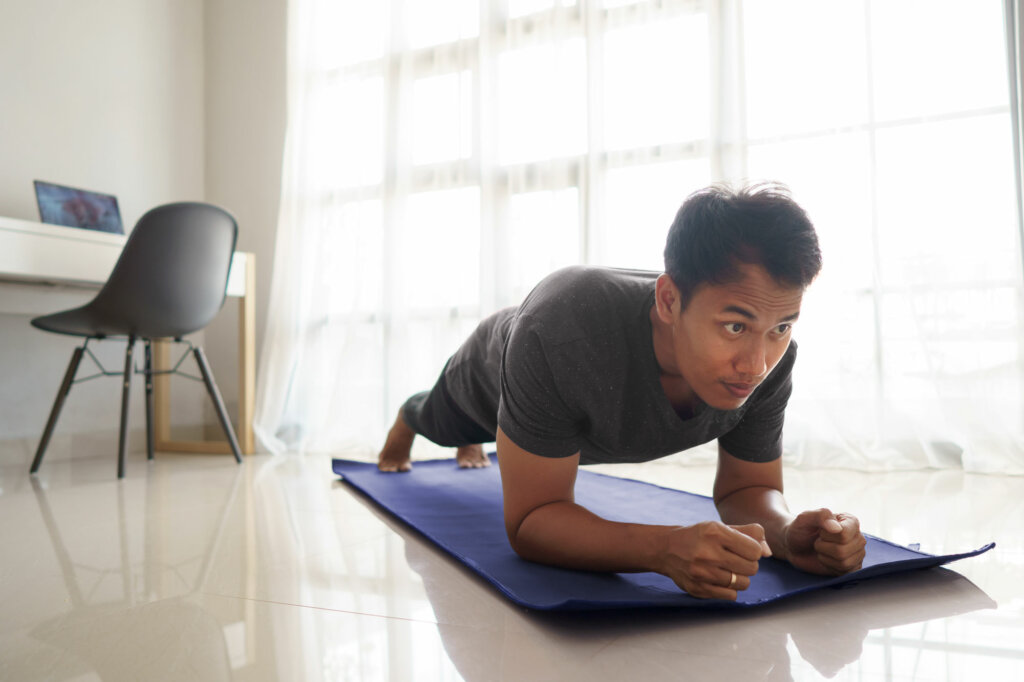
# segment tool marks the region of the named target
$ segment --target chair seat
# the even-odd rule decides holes
[[[90,304],[34,318],[30,322],[36,328],[50,332],[85,337],[123,337],[134,336],[138,338],[179,338],[195,330],[162,324],[160,320],[142,319],[127,320],[118,315],[106,313]]]
[[[126,329],[127,325],[113,324],[96,313],[89,305],[37,317],[31,320],[31,324],[35,327],[45,331],[63,334],[87,337],[128,336],[132,330]]]

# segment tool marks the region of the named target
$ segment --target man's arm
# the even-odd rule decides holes
[[[758,560],[766,549],[762,528],[756,525],[733,528],[722,523],[711,521],[689,526],[660,526],[612,522],[600,517],[574,502],[573,492],[580,455],[563,458],[548,458],[535,455],[519,447],[498,428],[497,447],[503,491],[505,524],[510,542],[516,553],[528,560],[574,569],[615,572],[655,571],[668,576],[690,595],[735,600],[738,590],[746,589],[758,568]]]
[[[718,467],[714,488],[714,499],[721,518],[727,524],[761,524],[774,557],[786,560],[804,571],[819,574],[842,574],[860,568],[864,558],[866,541],[861,533],[857,518],[846,513],[833,514],[829,509],[820,509],[795,515],[790,512],[783,496],[782,458],[766,463],[750,462],[734,457],[720,446]]]

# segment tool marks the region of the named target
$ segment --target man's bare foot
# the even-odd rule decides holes
[[[491,461],[484,453],[480,444],[458,447],[456,454],[456,460],[459,468],[481,468],[491,466]]]
[[[396,420],[389,432],[385,443],[379,455],[378,464],[378,469],[383,472],[407,472],[411,470],[411,448],[416,434],[405,422],[400,411]]]

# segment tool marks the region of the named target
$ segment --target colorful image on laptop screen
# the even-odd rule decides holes
[[[114,196],[90,191],[72,188],[36,180],[34,183],[41,222],[77,228],[90,229],[119,234],[124,233],[117,200]]]

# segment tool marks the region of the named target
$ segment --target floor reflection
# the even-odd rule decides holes
[[[200,595],[219,547],[243,477],[243,469],[237,469],[228,480],[220,477],[222,500],[210,500],[218,509],[218,513],[205,514],[203,528],[190,528],[168,513],[161,502],[165,494],[158,477],[147,476],[141,490],[131,484],[115,483],[109,487],[117,502],[114,518],[92,519],[86,527],[77,518],[59,517],[53,510],[46,486],[35,477],[28,478],[67,596],[69,610],[35,624],[26,633],[36,641],[35,656],[45,651],[47,679],[228,680],[232,678],[224,627],[201,603]],[[92,552],[78,552],[87,556],[77,559],[67,540],[78,532],[93,539]],[[62,530],[62,521],[72,529],[69,533]],[[73,543],[80,551],[82,542]]]
[[[956,550],[994,536],[1001,544],[994,552],[953,565],[999,599],[999,610],[985,593],[955,571],[936,569],[867,581],[850,588],[816,592],[764,607],[718,613],[657,610],[590,613],[537,613],[514,606],[489,584],[332,476],[326,461],[303,457],[251,458],[238,468],[199,458],[164,459],[122,482],[111,480],[108,461],[63,463],[37,478],[0,471],[0,545],[7,550],[0,565],[0,680],[272,680],[339,679],[432,682],[507,680],[597,681],[630,679],[767,680],[1023,679],[1024,653],[1020,648],[1024,608],[1019,596],[1020,536],[993,530],[992,523],[1008,523],[981,503],[982,514],[937,530],[951,535],[943,549]],[[986,504],[1005,491],[1003,505],[1017,504],[1022,488],[994,479],[979,496]],[[915,516],[895,492],[887,502],[892,512]],[[871,479],[864,485],[883,486],[890,478]]]

